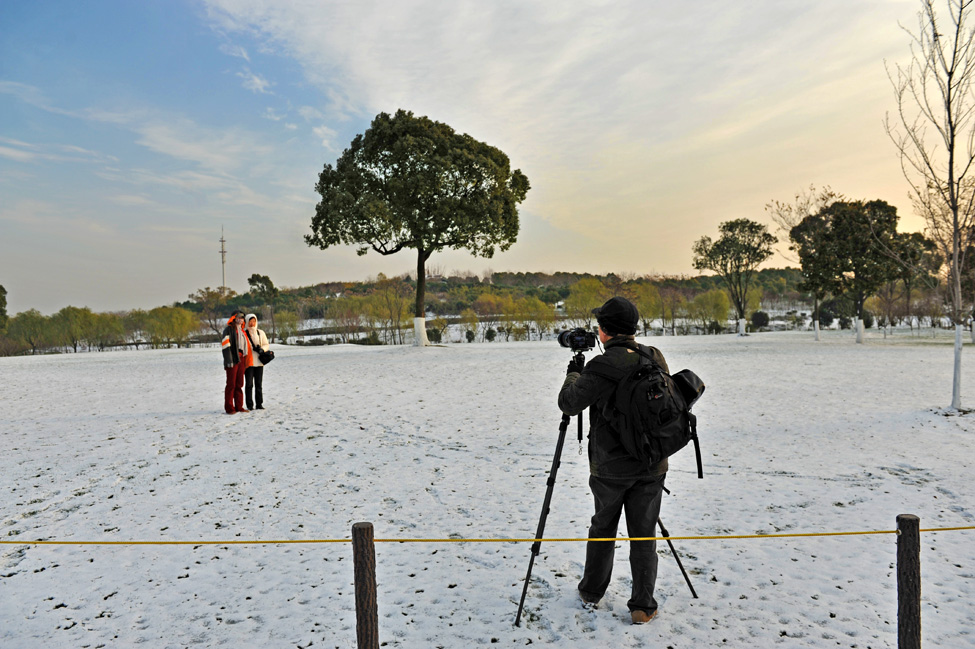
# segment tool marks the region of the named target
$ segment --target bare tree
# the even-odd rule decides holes
[[[846,200],[844,196],[835,192],[827,185],[817,190],[816,186],[812,184],[807,188],[796,192],[792,203],[786,203],[777,200],[773,200],[766,204],[765,209],[778,227],[780,242],[789,240],[790,232],[808,216],[820,213],[824,209],[833,203]],[[783,257],[794,264],[799,262],[798,257],[788,255],[780,251]]]
[[[226,287],[220,287],[216,289],[206,287],[188,296],[190,300],[198,303],[201,307],[201,319],[205,326],[219,336],[227,325],[221,313],[228,300],[236,296],[234,291]]]
[[[971,239],[975,217],[975,192],[971,191],[975,173],[975,44],[975,32],[967,23],[975,0],[946,0],[946,15],[935,10],[935,0],[922,0],[916,32],[905,29],[911,38],[912,61],[905,67],[898,65],[888,73],[897,101],[897,118],[886,117],[886,131],[898,150],[903,171],[910,185],[914,203],[926,221],[929,234],[942,248],[947,265],[952,312],[950,317],[955,325],[954,379],[951,407],[958,411],[961,407],[960,383],[961,377],[962,330],[965,315],[962,300],[961,275],[964,264],[964,253]]]

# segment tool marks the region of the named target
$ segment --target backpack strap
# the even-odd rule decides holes
[[[593,357],[585,367],[592,373],[605,378],[618,382],[635,370],[635,367],[625,368],[620,368],[613,365],[606,359],[604,355]],[[649,361],[650,364],[662,371],[661,367],[651,354],[648,354],[635,346],[623,345],[628,349],[638,354]],[[648,364],[648,363],[640,363],[641,366]],[[655,351],[655,348],[649,348]]]
[[[245,329],[245,332],[251,345],[252,349],[257,350],[258,354],[259,353],[263,352],[263,349],[259,346],[255,344],[253,338],[251,338],[250,332]]]
[[[638,345],[634,344],[634,346],[625,345],[626,348],[635,352],[644,358],[648,360],[650,364],[654,366],[658,369],[662,371],[663,369],[653,355],[647,353],[640,349]],[[659,353],[659,350],[651,346],[650,349]]]

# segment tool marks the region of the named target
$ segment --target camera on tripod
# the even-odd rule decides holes
[[[592,332],[586,330],[582,328],[576,328],[576,329],[564,331],[558,334],[557,340],[562,347],[568,348],[575,352],[584,352],[593,349],[596,345],[596,335]]]

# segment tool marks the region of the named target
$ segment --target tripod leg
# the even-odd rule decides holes
[[[535,541],[531,547],[531,557],[515,622],[515,626],[520,626],[520,621],[534,562],[540,551],[541,542],[553,492],[556,476],[559,466],[568,426],[571,419],[569,415],[563,414],[560,426],[560,432],[552,465],[547,482],[547,488],[535,537]]]
[[[659,518],[658,519],[658,524],[661,531],[661,535],[666,538],[667,543],[689,588],[694,599],[698,598],[687,573],[683,566],[678,554],[670,538],[670,535]]]

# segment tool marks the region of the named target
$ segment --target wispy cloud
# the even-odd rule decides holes
[[[693,5],[632,0],[610,3],[437,2],[428,0],[406,3],[321,3],[305,0],[286,3],[255,3],[244,0],[208,0],[211,18],[224,30],[255,36],[301,63],[308,79],[328,97],[325,107],[297,109],[304,119],[320,125],[313,132],[329,149],[341,149],[334,141],[336,123],[352,114],[362,116],[403,108],[432,117],[500,147],[528,172],[534,187],[530,200],[545,195],[544,217],[578,233],[591,233],[593,214],[615,209],[632,222],[652,210],[673,209],[660,203],[668,185],[683,181],[667,163],[694,150],[698,164],[711,169],[759,146],[769,159],[760,164],[782,166],[771,159],[796,155],[781,134],[841,125],[867,102],[882,103],[877,87],[863,82],[871,64],[882,81],[880,53],[903,41],[894,17],[884,29],[875,27],[877,8],[830,0],[812,5],[770,2],[728,4],[711,0]],[[871,41],[869,53],[862,51],[864,39]],[[690,160],[679,169],[687,174]]]
[[[69,163],[88,162],[108,163],[118,161],[114,157],[73,145],[57,144],[36,144],[8,138],[0,137],[0,156],[17,162],[35,163],[44,161]]]
[[[309,106],[302,106],[298,108],[298,112],[307,122],[315,121],[319,121],[325,118],[325,116],[319,109]]]
[[[264,209],[273,208],[274,199],[261,193],[246,177],[256,174],[273,175],[276,166],[268,162],[276,156],[276,149],[253,133],[238,127],[221,127],[203,126],[192,120],[145,107],[128,110],[109,110],[98,108],[63,110],[47,101],[41,91],[34,87],[9,82],[1,88],[40,109],[82,120],[112,125],[131,133],[135,143],[154,153],[193,166],[180,170],[161,171],[138,167],[124,168],[117,165],[119,160],[115,157],[73,145],[53,144],[36,144],[10,138],[0,138],[0,158],[22,163],[53,162],[93,162],[102,165],[96,174],[106,180],[142,184],[149,183],[170,188],[185,193],[237,205],[248,204]],[[124,202],[135,200],[129,195],[121,195]]]
[[[34,162],[39,158],[38,154],[23,149],[0,146],[0,157],[6,158],[18,162]]]
[[[141,195],[115,195],[113,196],[108,196],[107,200],[117,205],[133,207],[141,207],[155,204],[153,200]]]
[[[227,55],[243,59],[250,62],[250,58],[245,48],[239,45],[228,43],[224,43],[220,45],[220,51]]]
[[[39,89],[31,85],[5,80],[0,80],[0,93],[14,96],[24,102],[38,107],[47,108],[47,99]]]
[[[316,137],[320,138],[322,144],[326,149],[335,150],[337,146],[335,140],[337,132],[325,125],[321,125],[312,129]]]
[[[274,84],[258,74],[245,67],[242,71],[235,73],[239,78],[243,79],[243,87],[253,92],[263,94],[274,94],[269,90]]]

